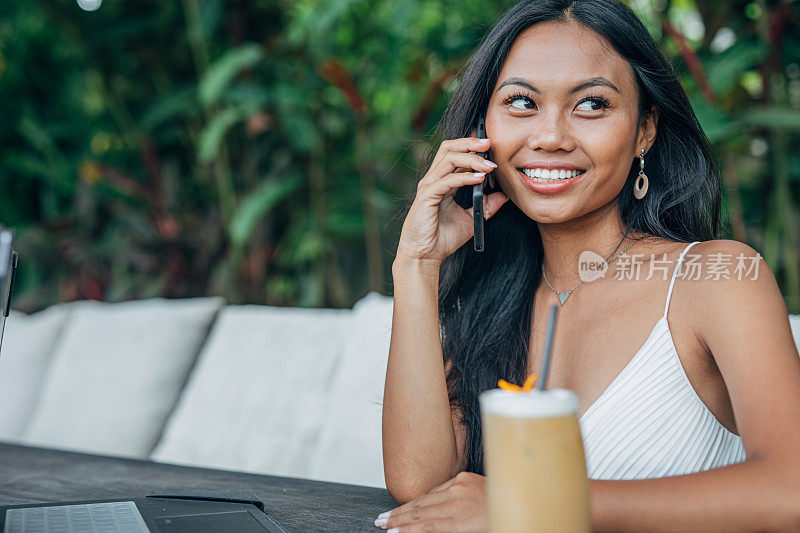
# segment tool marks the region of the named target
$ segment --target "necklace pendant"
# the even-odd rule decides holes
[[[561,306],[563,306],[570,295],[572,293],[569,291],[565,292],[561,292],[557,291]]]

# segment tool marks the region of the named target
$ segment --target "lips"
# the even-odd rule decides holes
[[[583,171],[576,176],[563,179],[558,179],[550,182],[536,181],[527,176],[521,169],[518,169],[518,174],[525,185],[534,192],[545,195],[553,195],[561,193],[571,188],[587,172]]]

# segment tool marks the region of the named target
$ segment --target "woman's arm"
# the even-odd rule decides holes
[[[692,533],[783,532],[800,531],[800,482],[797,461],[791,464],[748,458],[745,462],[707,471],[684,475],[642,480],[590,480],[590,488],[593,532],[679,532]]]
[[[746,533],[800,532],[800,499],[798,495],[798,467],[757,459],[712,470],[679,476],[637,480],[589,480],[592,532]],[[482,531],[486,528],[485,479],[474,474],[461,473],[453,479],[417,498],[378,517],[376,524],[384,529],[399,528],[399,533],[462,531]]]
[[[396,260],[392,268],[394,283],[394,305],[391,337],[383,404],[383,445],[384,467],[387,488],[396,501],[403,503],[423,494],[457,474],[460,461],[446,384],[439,327],[438,300],[439,262]]]
[[[385,387],[382,419],[384,468],[387,488],[397,501],[404,502],[423,494],[455,475],[460,464],[458,438],[453,422],[446,383],[440,334],[438,303],[439,270],[443,261],[471,238],[474,230],[473,208],[464,209],[454,201],[454,193],[460,187],[477,185],[497,165],[476,154],[490,148],[491,140],[469,137],[443,141],[427,173],[417,185],[417,193],[404,222],[392,271],[394,282],[394,311]],[[508,199],[501,191],[484,197],[484,216],[488,220]]]
[[[591,481],[593,521],[598,531],[800,531],[800,360],[793,341],[786,307],[768,264],[759,258],[757,276],[753,272],[739,280],[733,274],[737,256],[756,257],[756,251],[737,241],[717,240],[698,244],[691,251],[702,255],[703,277],[710,262],[732,259],[729,270],[731,279],[686,280],[682,284],[693,291],[692,321],[698,338],[712,355],[725,381],[747,457],[744,463],[688,475],[633,481]]]
[[[593,531],[638,532],[773,532],[800,531],[800,359],[792,337],[785,304],[769,267],[760,258],[757,279],[682,281],[680,286],[692,291],[694,304],[689,317],[698,338],[712,355],[722,374],[730,395],[738,430],[743,440],[747,458],[744,462],[698,473],[644,480],[590,480],[590,488]],[[485,493],[485,481],[479,476],[463,474],[424,495],[392,511],[381,527],[388,528],[399,527],[401,532],[463,530],[485,524],[485,507],[465,504],[479,499],[474,494]],[[703,254],[703,266],[719,257],[756,256],[756,251],[737,241],[718,240],[697,244],[691,251]]]

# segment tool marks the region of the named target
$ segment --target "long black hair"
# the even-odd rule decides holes
[[[677,75],[635,13],[619,0],[525,0],[512,7],[491,30],[459,74],[460,83],[433,135],[439,140],[468,137],[479,114],[486,111],[492,91],[513,42],[522,31],[538,22],[576,20],[606,39],[631,66],[638,89],[639,125],[654,105],[658,109],[657,136],[647,158],[649,191],[643,200],[635,200],[632,192],[639,161],[633,159],[628,178],[616,200],[626,236],[630,230],[681,242],[700,241],[716,238],[720,230],[721,200],[719,170],[710,145],[697,120]],[[483,450],[478,396],[484,391],[495,387],[499,378],[521,383],[527,373],[534,293],[540,282],[543,250],[537,224],[509,200],[485,225],[486,249],[475,254],[471,239],[443,262],[440,272],[438,301],[443,353],[451,405],[459,409],[466,429],[466,471],[483,474]],[[453,200],[465,209],[471,205],[471,185],[457,189]],[[431,163],[438,144],[428,152],[418,174],[421,179]]]

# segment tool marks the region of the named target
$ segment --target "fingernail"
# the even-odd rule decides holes
[[[474,175],[476,178],[485,176],[486,173],[482,172],[475,172]]]
[[[496,164],[491,161],[483,159],[485,160],[483,162],[487,165],[493,168],[496,168],[497,166]]]
[[[482,139],[481,138],[478,142],[482,144],[488,144],[490,141],[490,139],[486,138]]]
[[[374,522],[375,526],[377,527],[381,527],[385,525],[388,521],[388,517],[378,517]]]
[[[399,533],[399,528],[395,527],[396,528],[392,528],[388,530],[387,529],[387,533]]]
[[[390,511],[384,512],[378,515],[378,518],[386,518],[390,516],[391,512],[391,509]]]

